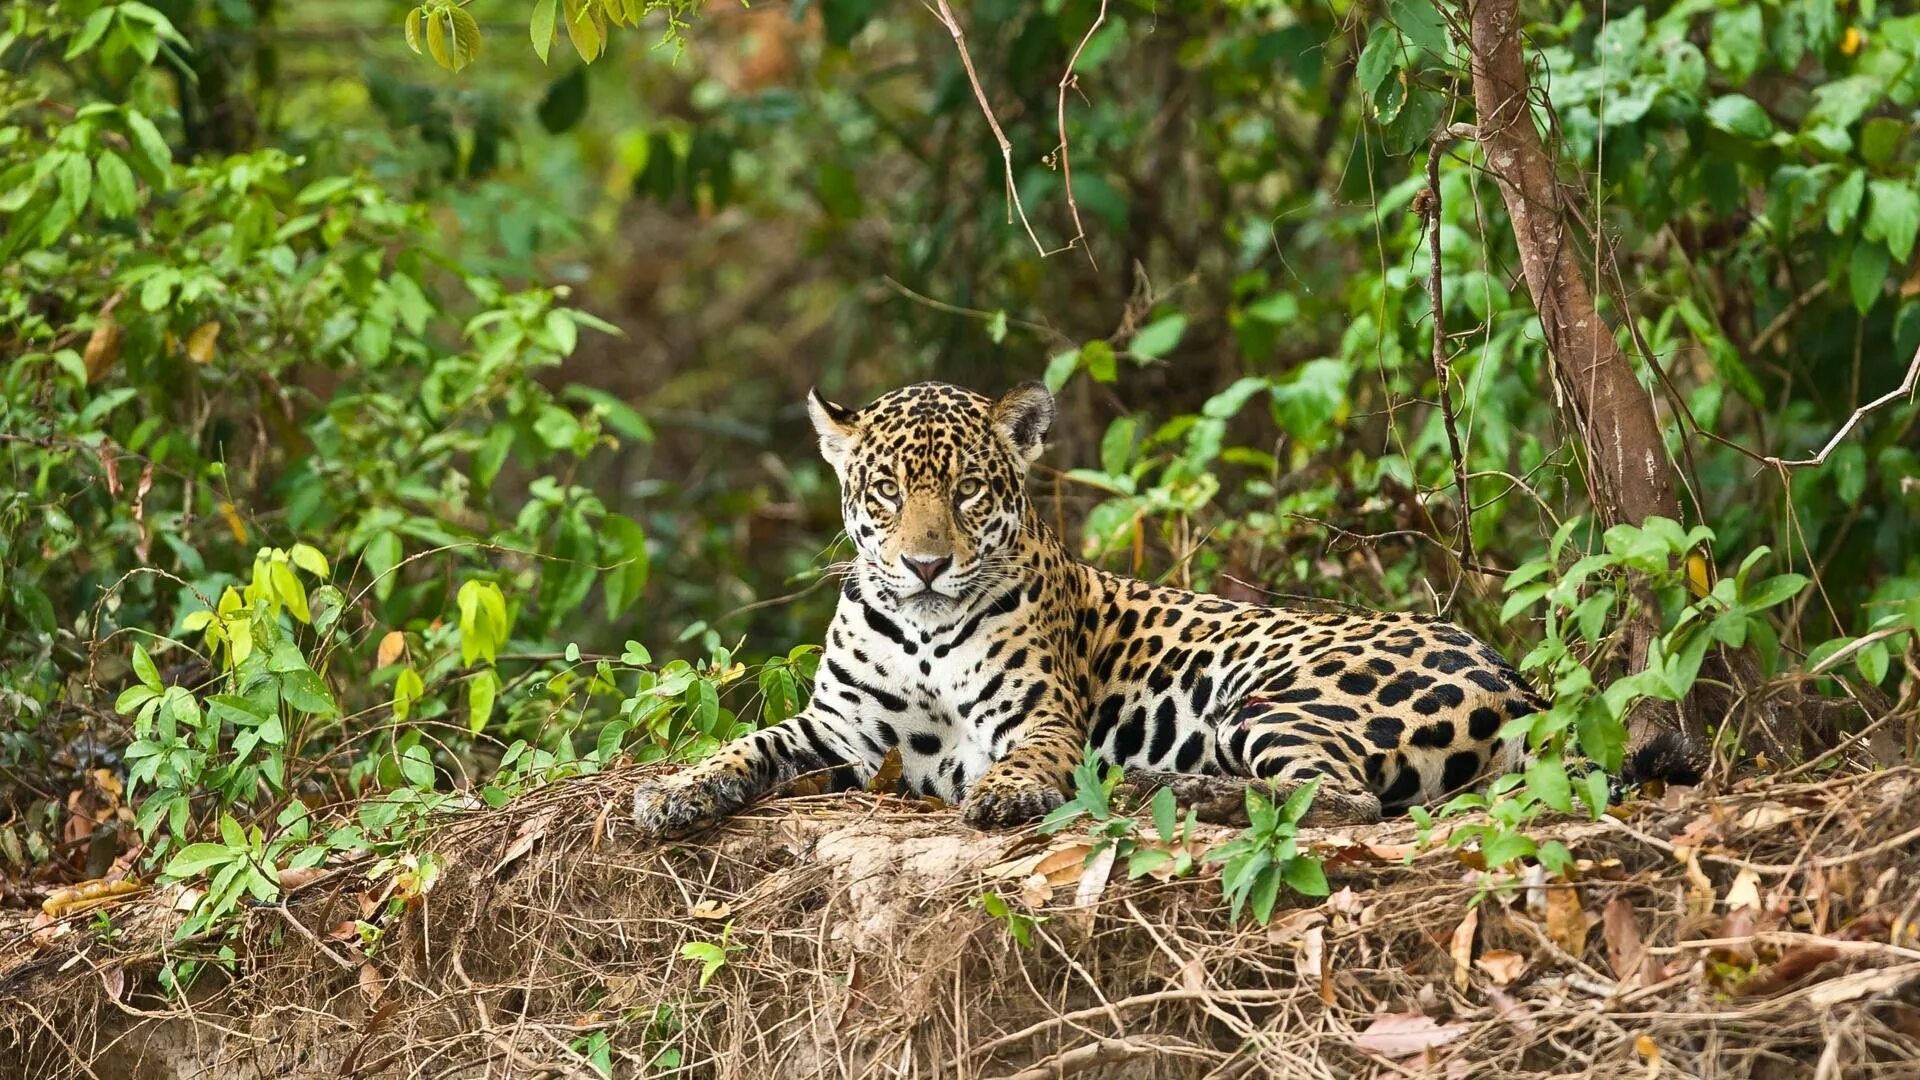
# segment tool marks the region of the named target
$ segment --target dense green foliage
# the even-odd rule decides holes
[[[992,389],[1044,375],[1064,407],[1036,494],[1090,560],[1243,598],[1282,592],[1446,611],[1522,658],[1559,700],[1530,732],[1549,753],[1484,836],[1507,859],[1541,856],[1518,830],[1535,807],[1575,808],[1562,754],[1618,763],[1622,718],[1636,699],[1684,696],[1710,649],[1752,647],[1764,678],[1813,667],[1835,691],[1900,694],[1920,617],[1920,411],[1909,398],[1872,411],[1819,466],[1789,471],[1756,458],[1810,455],[1863,403],[1897,386],[1920,342],[1919,16],[1832,0],[1696,0],[1628,8],[1527,7],[1540,117],[1569,184],[1586,195],[1602,309],[1658,402],[1691,525],[1606,530],[1556,388],[1502,201],[1476,143],[1443,132],[1474,121],[1459,11],[1449,4],[980,2],[954,13],[1011,158],[1003,163],[951,33],[922,6],[834,0],[770,10],[594,0],[423,6],[49,0],[11,8],[0,49],[0,689],[0,858],[53,878],[99,875],[118,861],[211,880],[204,917],[278,887],[270,872],[369,847],[401,859],[408,821],[443,806],[496,801],[556,773],[690,753],[798,707],[830,599],[838,507],[798,403],[811,382],[850,402],[924,376]],[[67,801],[97,766],[121,778],[137,814],[76,843]],[[1437,314],[1465,449],[1476,570],[1455,557],[1463,518],[1432,359]],[[1651,606],[1663,631],[1650,666],[1625,680],[1619,627]],[[1437,145],[1442,311],[1428,293],[1426,161]],[[1297,811],[1267,808],[1243,855],[1286,848]],[[1236,898],[1270,910],[1278,871],[1239,871]]]

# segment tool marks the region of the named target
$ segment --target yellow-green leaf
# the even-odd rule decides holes
[[[530,33],[534,50],[543,63],[547,62],[554,30],[556,11],[556,0],[538,0],[534,8],[530,25]]]
[[[477,733],[485,727],[493,709],[499,685],[497,676],[492,669],[485,669],[473,675],[468,684],[468,704],[469,710],[468,725],[471,732]]]
[[[433,58],[441,67],[452,70],[453,62],[448,50],[448,34],[452,24],[443,12],[437,11],[426,18],[426,36],[428,49]]]
[[[410,666],[401,671],[396,679],[392,707],[396,721],[406,721],[414,704],[424,694],[424,686],[422,678],[414,668]]]
[[[604,44],[604,26],[601,12],[585,0],[565,0],[565,22],[570,39],[584,62],[590,63],[599,56]]]
[[[304,588],[294,575],[292,566],[288,562],[273,561],[269,571],[274,590],[292,614],[303,623],[311,623],[311,615]]]
[[[481,44],[481,35],[478,23],[469,11],[461,7],[451,7],[446,12],[451,40],[452,69],[457,72],[472,63],[479,55]]]
[[[418,55],[421,51],[419,29],[419,24],[424,18],[423,8],[415,7],[407,13],[403,23],[406,42],[412,51]]]
[[[327,559],[318,549],[303,543],[297,543],[288,551],[292,564],[324,580],[330,576],[330,569]]]

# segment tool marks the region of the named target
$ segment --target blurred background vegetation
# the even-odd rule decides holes
[[[1433,133],[1475,120],[1455,9],[1418,0],[1148,4],[1119,0],[979,0],[954,11],[1011,155],[1003,162],[952,37],[933,9],[865,0],[583,8],[546,0],[476,0],[445,39],[408,47],[408,7],[377,0],[38,1],[11,6],[0,52],[0,850],[0,864],[50,882],[117,872],[178,853],[217,827],[237,866],[283,865],[317,833],[305,813],[376,792],[409,792],[416,809],[506,794],[553,771],[684,754],[794,707],[834,596],[824,569],[843,554],[833,477],[815,453],[801,402],[809,384],[848,404],[929,377],[991,391],[1044,376],[1064,406],[1035,491],[1066,537],[1102,565],[1248,599],[1286,593],[1447,612],[1518,658],[1541,637],[1534,619],[1502,617],[1501,578],[1575,520],[1573,555],[1600,547],[1578,436],[1569,429],[1500,195],[1472,138],[1437,140],[1444,321],[1479,573],[1456,558],[1462,514],[1434,371],[1424,187]],[[1766,613],[1764,677],[1840,655],[1847,689],[1870,702],[1913,695],[1911,626],[1920,622],[1920,413],[1909,396],[1871,412],[1818,467],[1784,470],[1752,455],[1808,456],[1862,403],[1898,387],[1920,343],[1919,19],[1882,0],[1688,0],[1640,5],[1522,4],[1540,118],[1570,190],[1603,311],[1655,400],[1691,522],[1711,526],[1713,560],[1729,572],[1756,548],[1812,581]],[[401,811],[382,809],[332,849],[376,842]],[[1007,168],[1032,229],[1008,218]]]

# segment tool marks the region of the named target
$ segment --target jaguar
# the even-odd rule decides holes
[[[1030,822],[1063,805],[1074,768],[1089,748],[1135,780],[1155,777],[1179,791],[1185,781],[1207,777],[1262,788],[1275,799],[1316,780],[1306,824],[1361,825],[1525,765],[1523,742],[1500,737],[1507,724],[1547,706],[1497,651],[1457,626],[1430,615],[1296,604],[1254,604],[1152,584],[1079,562],[1045,522],[1025,483],[1056,416],[1055,400],[1043,385],[1027,382],[996,398],[929,381],[891,391],[863,408],[848,408],[809,391],[807,406],[822,454],[838,476],[844,524],[856,553],[844,575],[810,699],[792,718],[733,740],[694,766],[643,780],[633,794],[633,820],[646,837],[668,837],[720,819],[804,775],[824,778],[830,791],[865,787],[897,749],[900,790],[957,803],[965,820],[983,828]]]

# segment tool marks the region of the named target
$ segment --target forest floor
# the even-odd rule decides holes
[[[278,903],[250,908],[232,946],[231,970],[205,973],[184,1002],[158,992],[159,965],[209,944],[177,941],[178,889],[138,889],[89,912],[0,911],[0,1074],[40,1077],[578,1076],[833,1077],[1537,1076],[1915,1076],[1920,1029],[1920,769],[1904,768],[1794,782],[1750,782],[1718,797],[1678,787],[1598,821],[1561,819],[1540,830],[1574,852],[1572,879],[1486,874],[1438,828],[1423,846],[1411,821],[1301,835],[1325,863],[1333,894],[1320,900],[1284,894],[1268,926],[1231,919],[1212,863],[1187,877],[1130,879],[1073,833],[974,832],[948,811],[885,796],[814,796],[764,806],[696,839],[668,846],[635,844],[622,818],[636,769],[556,783],[499,809],[451,816],[430,841],[439,865],[370,876],[371,862],[311,872]],[[1212,848],[1233,831],[1202,825],[1192,847]],[[981,896],[1001,895],[1013,915],[995,918]]]

